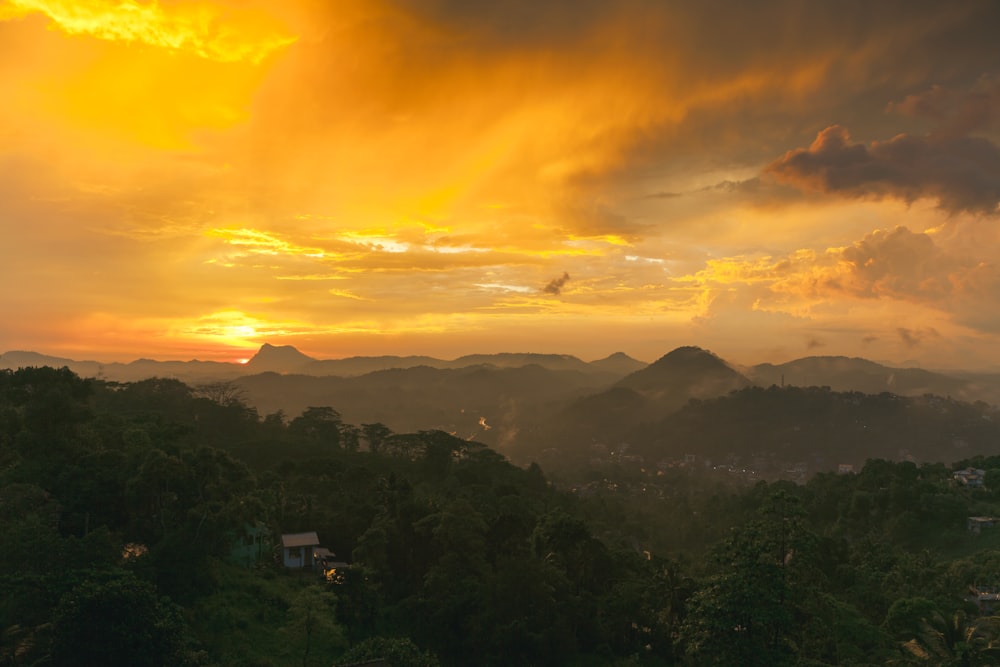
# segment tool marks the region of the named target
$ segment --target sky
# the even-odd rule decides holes
[[[245,359],[263,343],[293,346],[314,357],[511,352],[565,353],[591,360],[619,351],[649,362],[681,345],[699,345],[735,363],[780,362],[811,355],[844,355],[937,368],[1000,368],[1000,3],[989,0],[867,2],[778,0],[673,2],[662,0],[0,0],[0,350],[31,350],[79,359]]]

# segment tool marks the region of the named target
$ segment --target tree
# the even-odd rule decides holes
[[[355,646],[341,657],[339,665],[349,665],[361,663],[367,661],[382,660],[386,667],[440,667],[440,663],[434,655],[421,649],[408,638],[372,637]]]
[[[362,424],[361,431],[362,436],[367,443],[369,451],[376,453],[380,451],[385,440],[392,435],[392,430],[380,422],[368,424]]]
[[[720,571],[692,597],[682,634],[687,653],[703,664],[776,665],[791,664],[795,655],[794,638],[802,602],[815,594],[815,538],[802,524],[803,513],[798,498],[783,488],[764,499],[759,510],[760,518],[734,533],[716,552],[715,559]]]
[[[995,665],[1000,657],[1000,618],[989,617],[971,618],[964,610],[957,610],[951,613],[943,613],[931,600],[921,597],[898,599],[891,607],[886,617],[885,627],[899,642],[903,652],[911,661],[919,664],[952,665],[963,667]]]
[[[196,386],[194,393],[198,396],[206,398],[221,406],[235,406],[246,407],[246,394],[244,390],[235,383],[231,381],[221,381]]]
[[[109,665],[130,665],[140,667],[167,667],[198,664],[197,655],[187,649],[186,630],[178,609],[168,602],[159,600],[153,587],[126,573],[104,581],[87,581],[64,596],[56,609],[52,633],[52,665],[103,667]]]
[[[288,610],[288,621],[281,633],[288,637],[292,645],[301,648],[301,663],[304,667],[317,661],[312,658],[317,653],[324,657],[333,649],[344,645],[343,633],[335,621],[334,611],[335,597],[330,593],[324,591],[315,584],[301,589],[292,600]],[[325,662],[322,657],[319,662]]]
[[[714,665],[768,666],[791,664],[792,650],[787,641],[793,619],[790,607],[784,603],[788,598],[787,584],[779,565],[765,555],[760,532],[749,527],[725,542],[724,551],[728,566],[725,571],[714,577],[690,599],[688,616],[681,633],[688,652],[699,664]]]
[[[336,448],[341,446],[341,429],[343,425],[341,414],[331,407],[308,407],[300,416],[293,419],[289,426],[289,432],[302,437],[309,442],[318,443]]]

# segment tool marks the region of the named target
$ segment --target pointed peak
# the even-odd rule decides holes
[[[647,367],[647,363],[635,359],[622,352],[616,352],[607,357],[590,362],[588,366],[602,371],[615,373],[623,377],[640,369]]]
[[[713,352],[696,346],[681,346],[669,352],[650,365],[655,367],[674,366],[688,366],[695,364],[703,366],[707,365],[712,366],[720,365],[729,366],[726,362]]]
[[[728,389],[746,385],[750,382],[714,353],[696,346],[684,346],[671,351],[652,364],[627,376],[618,384],[641,390],[661,390],[667,387],[673,387],[703,385],[714,389],[725,386],[729,388],[719,393],[726,393]]]
[[[298,370],[305,365],[317,360],[304,354],[291,345],[274,346],[269,343],[264,343],[255,355],[247,362],[246,367],[256,372],[274,371],[281,373],[286,373]]]

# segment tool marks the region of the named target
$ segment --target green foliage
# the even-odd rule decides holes
[[[371,637],[353,648],[342,656],[339,665],[347,666],[374,660],[382,660],[387,667],[439,667],[440,663],[433,655],[428,652],[420,650],[413,642],[406,638],[378,637]]]
[[[185,627],[178,608],[158,598],[152,586],[126,574],[103,581],[88,581],[75,588],[61,600],[54,614],[52,633],[51,659],[53,665],[131,665],[150,667],[198,664],[198,655],[187,650]]]
[[[551,482],[537,465],[522,470],[481,445],[435,430],[396,434],[380,423],[351,426],[331,407],[312,407],[290,421],[279,413],[261,419],[230,385],[190,388],[174,380],[154,379],[122,385],[82,380],[65,370],[0,371],[0,657],[9,664],[117,664],[332,665],[382,658],[396,665],[496,665],[725,665],[1000,664],[1000,621],[967,602],[970,585],[999,585],[1000,529],[973,536],[964,528],[967,515],[1000,516],[1000,493],[993,484],[1000,457],[977,457],[956,465],[988,469],[985,488],[969,488],[952,481],[950,466],[871,459],[855,475],[817,474],[806,483],[733,483],[718,472],[689,467],[658,470],[620,460]],[[695,402],[664,422],[679,439],[661,442],[667,449],[702,442],[707,452],[741,438],[759,448],[776,437],[796,451],[865,452],[897,426],[915,442],[989,435],[983,407],[927,398],[919,402],[808,389],[743,391],[721,400]],[[281,533],[312,531],[350,567],[328,583],[314,573],[288,573],[271,558],[248,569],[224,563],[238,534],[248,524],[267,528],[275,544]]]

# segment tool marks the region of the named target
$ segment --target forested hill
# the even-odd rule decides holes
[[[632,428],[625,440],[633,444],[632,451],[656,460],[677,458],[694,454],[700,459],[747,464],[755,459],[762,473],[774,472],[775,466],[801,463],[808,472],[836,470],[841,463],[859,467],[870,457],[921,462],[953,461],[973,456],[1000,453],[1000,410],[984,403],[972,404],[938,396],[904,397],[888,393],[835,392],[823,387],[771,387],[767,389],[751,387],[717,398],[691,401],[678,411],[656,421]]]
[[[738,467],[761,479],[792,478],[802,480],[815,473],[838,470],[843,464],[859,468],[869,458],[912,461],[917,463],[947,461],[1000,453],[1000,409],[982,402],[970,403],[937,396],[904,397],[888,393],[835,392],[825,387],[745,387],[721,396],[703,399],[692,398],[677,409],[661,409],[652,401],[624,386],[580,400],[564,411],[553,412],[538,430],[524,432],[502,451],[518,461],[538,460],[547,470],[564,469],[590,461],[627,459],[660,469],[686,461],[699,465]]]
[[[1000,531],[988,517],[1000,517],[1000,455],[946,464],[869,460],[854,474],[821,473],[801,485],[786,482],[746,484],[739,478],[695,467],[654,468],[607,460],[554,484],[539,467],[517,468],[484,446],[436,430],[396,434],[381,423],[346,424],[335,406],[314,406],[293,417],[258,414],[226,383],[193,389],[175,380],[154,379],[125,384],[82,379],[65,369],[31,368],[0,373],[0,665],[355,665],[381,658],[386,665],[979,665],[1000,664],[1000,619],[969,599],[970,587],[1000,584]],[[343,562],[327,577],[285,569],[278,555],[281,534],[311,532]],[[717,420],[727,401],[768,400],[767,392],[690,404],[686,409]],[[983,470],[960,483],[952,471],[970,466]]]

